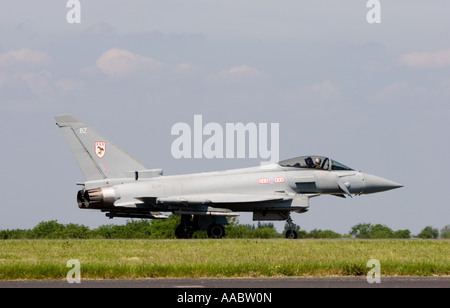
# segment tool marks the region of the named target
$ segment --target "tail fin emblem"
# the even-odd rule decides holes
[[[98,141],[100,142],[95,142],[95,152],[97,156],[97,157],[101,158],[105,156],[106,152],[106,142],[102,141]]]

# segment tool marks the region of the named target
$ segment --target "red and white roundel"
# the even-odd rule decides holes
[[[275,179],[274,177],[274,182],[277,183],[284,183],[285,179],[282,177],[276,177]]]
[[[272,178],[273,177],[269,178],[262,178],[258,179],[258,183],[261,184],[269,184],[280,183],[284,183],[285,179],[282,177],[278,177]]]
[[[262,178],[258,179],[259,184],[269,184],[269,179],[267,178]]]
[[[101,158],[105,156],[106,152],[106,142],[102,141],[97,141],[99,142],[95,142],[95,152],[97,156],[97,157]]]

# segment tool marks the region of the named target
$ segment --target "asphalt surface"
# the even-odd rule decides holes
[[[239,278],[217,279],[213,278],[209,279],[146,279],[124,280],[83,280],[79,283],[69,283],[65,280],[35,280],[13,281],[0,281],[0,288],[167,288],[195,289],[208,288],[254,289],[253,288],[263,289],[280,288],[450,288],[450,276],[445,277],[381,277],[381,283],[367,283],[366,277],[322,277],[306,278],[302,277],[290,278]]]

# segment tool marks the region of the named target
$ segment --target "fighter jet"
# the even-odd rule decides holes
[[[181,222],[174,231],[177,238],[191,238],[195,230],[206,230],[209,238],[221,238],[225,236],[224,225],[228,224],[226,217],[238,216],[237,212],[253,212],[253,221],[287,221],[289,227],[286,233],[287,238],[297,238],[290,212],[303,213],[308,211],[310,198],[326,194],[341,197],[381,192],[401,187],[398,183],[373,175],[354,170],[328,157],[316,155],[301,156],[268,165],[223,171],[164,176],[162,169],[149,169],[71,114],[54,117],[87,181],[77,184],[83,187],[77,194],[78,208],[99,210],[106,213],[109,218],[119,217],[157,219],[168,219],[165,214],[172,213],[181,216]]]

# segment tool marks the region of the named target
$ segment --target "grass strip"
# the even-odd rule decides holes
[[[199,277],[265,277],[306,276],[365,276],[370,269],[366,264],[369,259],[379,259],[381,266],[381,275],[389,276],[404,275],[417,276],[450,275],[450,240],[263,240],[206,240],[6,240],[0,241],[0,280],[37,279],[65,279],[70,268],[66,266],[68,260],[75,259],[80,261],[82,279],[110,279]]]

